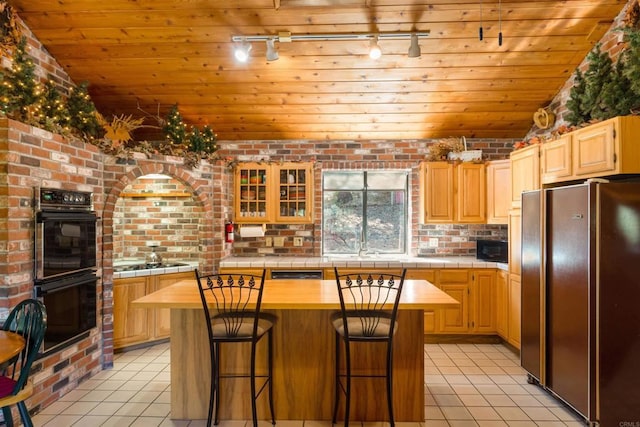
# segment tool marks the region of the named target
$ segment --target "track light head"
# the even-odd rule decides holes
[[[266,40],[266,57],[267,61],[274,61],[279,59],[279,55],[278,51],[275,46],[275,38],[271,38]]]
[[[410,46],[408,52],[408,57],[413,58],[420,57],[421,55],[421,49],[418,41],[418,37],[417,34],[413,33],[411,35],[411,39]]]
[[[378,38],[376,35],[375,37],[371,39],[370,43],[369,56],[370,58],[375,60],[380,58],[382,54],[382,52],[377,42]]]
[[[234,51],[234,56],[239,62],[246,63],[249,57],[249,53],[252,48],[252,45],[243,41],[239,44],[235,46]]]

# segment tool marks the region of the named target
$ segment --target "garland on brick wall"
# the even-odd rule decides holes
[[[625,48],[618,57],[615,65],[607,52],[602,52],[599,43],[587,56],[588,69],[583,73],[578,69],[575,74],[574,84],[570,91],[570,98],[567,102],[568,113],[565,118],[571,125],[578,126],[608,119],[616,116],[638,114],[640,107],[640,46],[640,31],[637,27],[637,19],[632,26],[627,26],[617,30],[623,32],[626,44]],[[636,2],[629,10],[635,10]]]
[[[36,74],[34,61],[27,52],[27,40],[23,36],[12,49],[13,55],[11,67],[0,74],[0,115],[1,115],[69,137],[76,137],[98,146],[106,153],[121,157],[129,157],[135,152],[141,152],[149,155],[160,154],[183,157],[185,166],[194,167],[202,160],[217,160],[217,136],[210,127],[205,126],[201,129],[184,123],[176,105],[171,108],[167,117],[151,116],[157,123],[151,126],[143,125],[145,117],[139,118],[124,115],[114,116],[109,120],[102,116],[97,110],[88,93],[88,82],[83,82],[70,89],[68,97],[64,97],[56,83],[51,79],[42,83]],[[151,127],[163,129],[166,139],[157,142],[134,141],[132,135],[135,130],[142,127]]]

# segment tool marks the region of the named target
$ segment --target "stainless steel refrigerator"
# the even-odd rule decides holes
[[[542,190],[523,194],[522,217],[522,365],[530,374],[530,382],[537,382],[572,407],[594,426],[640,425],[640,182],[591,183]]]

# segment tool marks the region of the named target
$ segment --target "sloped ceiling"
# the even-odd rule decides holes
[[[208,0],[13,0],[8,2],[75,82],[88,81],[92,98],[102,114],[164,115],[175,102],[187,124],[210,124],[222,140],[306,139],[383,139],[465,137],[521,138],[531,128],[533,112],[549,103],[590,49],[606,31],[627,2],[610,0],[463,2],[452,0],[253,0],[234,1]],[[409,40],[384,40],[379,43],[384,55],[376,61],[368,58],[368,41],[300,41],[278,44],[280,60],[269,62],[265,60],[265,42],[254,42],[250,60],[242,65],[233,59],[231,35],[274,35],[284,30],[296,34],[430,31],[429,37],[420,40],[421,58],[407,58]],[[153,138],[158,130],[148,129],[142,137]],[[497,41],[500,29],[504,37],[501,47]],[[482,27],[484,36],[480,41],[478,28]]]

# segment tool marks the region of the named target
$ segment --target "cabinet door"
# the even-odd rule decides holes
[[[486,185],[485,164],[462,163],[456,167],[456,174],[457,178],[456,187],[456,209],[457,213],[456,218],[458,222],[467,223],[484,223],[486,220]]]
[[[511,164],[511,170],[512,184],[511,189],[512,207],[519,208],[521,200],[521,193],[524,191],[539,189],[540,185],[539,154],[539,145],[534,145],[512,152],[510,156]]]
[[[519,276],[521,273],[521,213],[521,209],[514,209],[510,211],[508,228],[509,242],[509,272]]]
[[[170,334],[170,309],[162,308],[152,309],[151,323],[152,327],[150,333],[153,339],[168,338]],[[180,273],[175,273],[153,276],[149,276],[149,294],[172,285],[176,283],[177,281],[187,279],[193,279],[196,275],[192,272],[184,272]]]
[[[492,161],[487,168],[487,223],[492,224],[508,224],[508,212],[511,205],[511,172],[509,159],[500,161]]]
[[[496,331],[496,276],[495,271],[489,270],[477,270],[473,272],[471,293],[472,299],[473,314],[471,317],[471,327],[474,332],[483,333],[492,333]]]
[[[426,162],[424,169],[424,202],[423,206],[424,212],[424,221],[427,223],[449,223],[454,222],[454,184],[453,165],[446,162]]]
[[[507,341],[512,345],[518,349],[520,349],[521,335],[521,286],[520,277],[515,275],[510,275],[509,282],[509,302],[508,325],[508,337]]]
[[[254,163],[243,163],[238,166],[235,173],[235,192],[234,196],[235,220],[238,223],[261,223],[270,222],[273,220],[271,203],[273,199],[268,193],[269,189],[270,171],[269,165]]]
[[[541,145],[540,149],[541,169],[541,183],[551,183],[558,182],[570,179],[572,175],[572,157],[571,155],[572,149],[571,145],[572,139],[571,135],[565,135],[557,140],[550,142]]]
[[[408,279],[413,279],[426,280],[435,285],[436,283],[436,270],[430,269],[408,269],[404,278]],[[437,332],[437,328],[438,316],[436,311],[430,310],[432,311],[424,311],[424,332],[425,334]]]
[[[275,214],[276,222],[295,223],[303,223],[312,222],[313,184],[313,172],[312,165],[305,163],[288,163],[275,166],[273,173],[277,182],[275,185],[275,196],[278,201]]]
[[[131,303],[136,299],[143,297],[147,294],[147,277],[134,277],[132,278],[115,279],[113,287],[113,332],[114,348],[118,348],[137,343],[149,340],[149,315],[147,309],[133,308]]]
[[[469,329],[469,298],[469,284],[470,274],[468,270],[447,269],[439,271],[438,278],[439,288],[461,303],[457,308],[439,310],[438,328],[438,332],[455,333],[466,333]]]
[[[508,308],[509,304],[508,283],[508,273],[503,270],[498,270],[496,277],[496,301],[495,305],[496,309],[496,331],[502,338],[507,339],[508,337]]]
[[[573,132],[573,160],[575,167],[574,173],[577,176],[601,174],[614,171],[616,163],[615,160],[615,120],[609,120],[604,122],[598,123]]]

